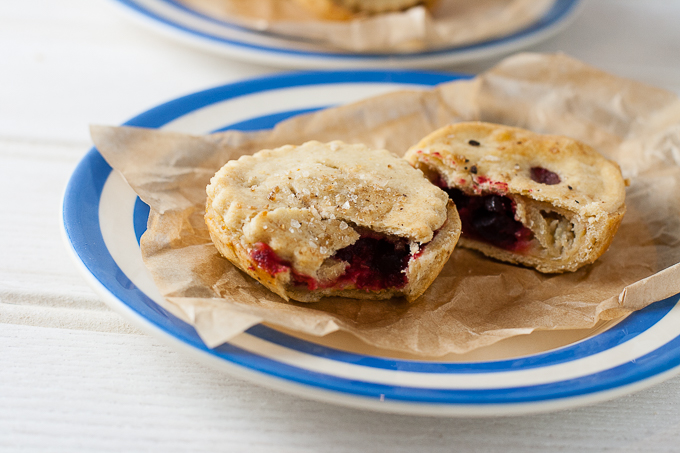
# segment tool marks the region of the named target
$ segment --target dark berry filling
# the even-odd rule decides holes
[[[559,184],[561,181],[560,177],[555,173],[549,170],[542,167],[531,167],[530,172],[530,176],[533,181],[544,184],[548,185],[552,185]]]
[[[526,228],[523,224],[515,219],[515,204],[510,198],[497,194],[491,194],[475,196],[466,194],[459,189],[443,187],[456,206],[460,216],[462,225],[462,234],[470,238],[488,243],[494,246],[511,251],[521,251],[527,249],[533,235],[530,229]]]
[[[411,256],[408,240],[398,238],[393,240],[373,234],[367,233],[353,244],[338,251],[332,257],[349,263],[344,274],[334,281],[321,283],[314,278],[292,271],[290,263],[280,258],[267,244],[261,243],[255,244],[250,254],[259,267],[273,276],[290,269],[295,286],[305,286],[310,290],[315,290],[321,288],[335,288],[340,289],[352,286],[357,289],[372,291],[395,288],[402,288],[407,284],[408,280],[404,271],[407,267]]]
[[[351,282],[357,289],[378,290],[389,288],[400,288],[406,285],[408,276],[402,271],[407,268],[410,257],[410,249],[407,241],[402,239],[392,241],[382,238],[363,236],[353,244],[337,251],[334,257],[349,263],[344,275],[339,278],[340,286]]]

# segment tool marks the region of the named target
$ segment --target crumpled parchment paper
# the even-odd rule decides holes
[[[260,321],[317,336],[344,329],[370,345],[427,357],[461,353],[535,330],[582,329],[594,326],[599,320],[616,318],[680,292],[680,99],[671,92],[610,75],[561,54],[527,54],[512,56],[474,79],[446,83],[428,91],[400,91],[289,119],[270,131],[245,132],[231,131],[199,137],[141,128],[92,126],[92,137],[99,151],[151,208],[148,229],[141,241],[142,255],[171,312],[193,325],[207,345],[215,347]],[[203,220],[206,186],[211,176],[227,161],[262,149],[312,140],[358,142],[404,154],[408,147],[439,126],[462,120],[483,120],[527,128],[537,132],[563,134],[585,142],[619,163],[631,184],[627,190],[627,214],[610,248],[597,262],[572,273],[546,276],[533,270],[498,262],[458,247],[437,279],[421,298],[410,305],[403,300],[371,301],[331,298],[312,304],[285,302],[222,258],[212,244]]]
[[[421,6],[414,7],[402,12],[394,12],[342,21],[321,20],[294,0],[179,0],[185,5],[210,16],[256,30],[300,40],[340,50],[358,52],[409,52],[470,44],[508,35],[529,26],[545,14],[556,0],[440,0],[431,11]]]

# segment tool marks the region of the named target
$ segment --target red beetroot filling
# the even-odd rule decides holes
[[[333,258],[349,262],[344,274],[334,281],[326,283],[322,286],[314,278],[291,271],[296,286],[306,286],[310,290],[334,287],[340,289],[351,286],[360,289],[370,291],[404,287],[408,281],[407,276],[403,271],[407,268],[410,257],[410,250],[408,241],[401,239],[390,240],[372,235],[363,235],[355,243],[336,252]],[[279,257],[266,243],[256,243],[250,254],[259,267],[273,276],[281,272],[291,269],[291,264]]]
[[[510,198],[497,194],[491,194],[476,196],[466,194],[459,189],[443,187],[456,206],[462,223],[462,234],[476,240],[482,241],[503,249],[511,251],[521,251],[527,249],[533,236],[532,231],[515,219],[515,204]]]

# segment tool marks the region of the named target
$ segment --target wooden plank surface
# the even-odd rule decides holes
[[[480,419],[444,419],[377,414],[315,402],[258,387],[197,364],[156,339],[143,334],[105,306],[73,267],[61,241],[58,225],[61,194],[74,167],[90,146],[88,124],[117,124],[163,101],[208,87],[278,70],[229,60],[176,43],[142,29],[119,14],[118,7],[105,0],[5,0],[0,3],[0,235],[0,451],[246,451],[250,452],[457,451],[612,451],[623,452],[678,451],[680,439],[680,377],[635,394],[590,407],[527,417]],[[680,1],[590,0],[572,26],[558,36],[528,50],[563,51],[610,72],[680,92]],[[496,58],[449,69],[476,72],[494,65]]]
[[[680,379],[674,379],[634,395],[586,408],[533,416],[486,419],[453,419],[382,414],[340,407],[311,401],[251,385],[195,363],[149,336],[100,333],[23,326],[5,325],[0,331],[4,365],[0,370],[0,450],[20,446],[37,452],[51,446],[66,451],[263,451],[289,452],[342,451],[398,452],[421,451],[479,451],[530,452],[534,451],[627,452],[676,451],[680,421]]]

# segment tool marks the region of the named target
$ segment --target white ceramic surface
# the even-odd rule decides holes
[[[466,45],[454,46],[429,51],[398,53],[357,53],[330,49],[325,46],[270,33],[265,33],[212,17],[172,0],[115,0],[142,25],[170,38],[213,52],[244,61],[289,68],[434,68],[506,54],[526,47],[546,39],[564,29],[579,12],[580,0],[557,0],[545,14],[532,24],[508,35]]]

